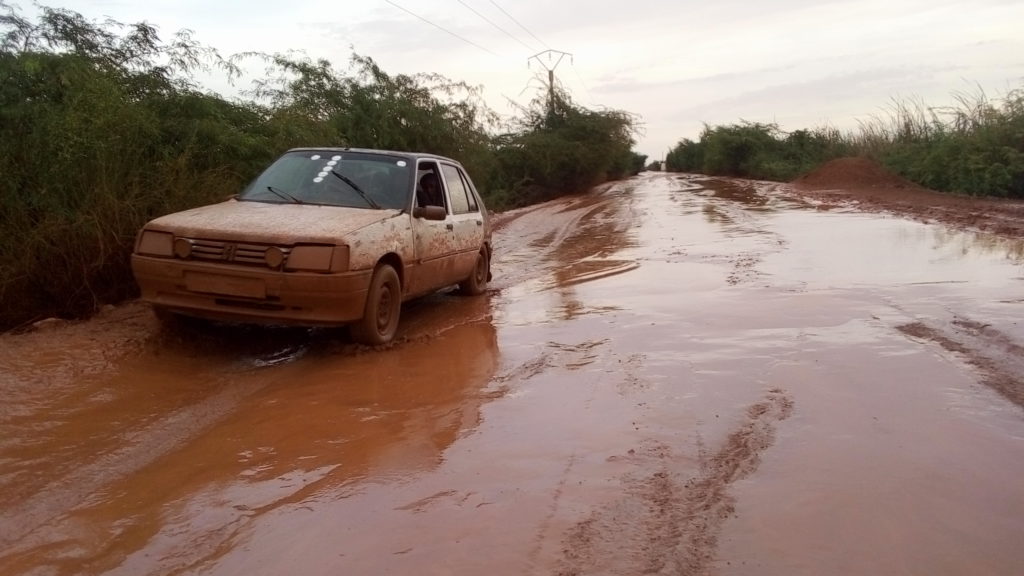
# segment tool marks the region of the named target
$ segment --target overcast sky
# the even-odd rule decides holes
[[[384,0],[246,0],[146,0],[40,0],[45,5],[72,9],[92,19],[112,18],[124,22],[146,21],[157,26],[165,38],[183,27],[194,31],[196,39],[227,55],[245,51],[283,52],[296,49],[313,58],[327,58],[344,70],[352,51],[374,58],[388,74],[431,72],[483,87],[486,100],[500,113],[512,114],[507,99],[525,103],[538,94],[540,65],[527,66],[528,57],[549,48],[574,54],[560,63],[554,74],[579,104],[625,110],[640,115],[644,128],[636,149],[656,160],[683,137],[697,138],[703,122],[718,124],[745,120],[777,123],[785,130],[828,124],[843,129],[856,129],[857,120],[879,114],[894,97],[920,97],[933,106],[949,104],[952,92],[976,91],[978,85],[992,98],[1024,85],[1024,0],[675,0],[617,1],[607,0],[396,0],[392,2],[469,41],[460,40]],[[28,15],[32,6],[17,0]],[[210,87],[223,93],[224,85]]]

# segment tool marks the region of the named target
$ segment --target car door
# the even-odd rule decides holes
[[[425,218],[413,216],[412,221],[415,249],[415,262],[409,267],[408,288],[407,293],[411,296],[424,294],[454,283],[455,272],[453,259],[456,249],[454,242],[455,236],[453,219],[451,214],[450,203],[446,194],[442,193],[441,197],[446,213],[445,220],[429,220]],[[439,165],[434,161],[426,161],[420,160],[417,172],[417,182],[429,174],[435,174],[444,186]]]
[[[453,283],[466,279],[472,272],[476,264],[477,256],[483,245],[485,233],[485,224],[481,208],[471,188],[470,180],[461,167],[443,162],[441,168],[450,201],[450,216],[452,220],[454,236],[453,243]]]

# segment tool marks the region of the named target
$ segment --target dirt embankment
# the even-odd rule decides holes
[[[863,209],[878,212],[888,212],[925,221],[936,221],[964,228],[974,229],[1014,237],[1024,237],[1024,202],[1020,201],[958,196],[929,190],[890,172],[872,160],[862,157],[850,157],[829,161],[816,170],[793,181],[793,191],[818,203],[824,210],[853,202]]]

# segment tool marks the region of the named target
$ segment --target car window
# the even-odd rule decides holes
[[[410,188],[411,169],[409,161],[400,157],[384,154],[330,150],[302,150],[285,153],[251,183],[240,196],[240,200],[276,203],[301,203],[366,208],[380,207],[394,209],[406,209]]]
[[[416,205],[421,207],[428,206],[439,206],[448,207],[448,203],[445,198],[444,191],[444,184],[441,178],[438,166],[435,162],[429,161],[420,162],[417,172],[416,201]]]
[[[471,211],[471,205],[469,199],[469,195],[458,169],[455,166],[444,164],[442,168],[448,187],[452,205],[452,214],[463,214]]]
[[[477,199],[476,192],[466,173],[460,169],[459,172],[462,178],[465,187],[467,191],[467,195],[469,203],[469,208],[471,212],[479,212],[479,204]]]

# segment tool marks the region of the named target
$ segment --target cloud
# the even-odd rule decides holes
[[[646,153],[666,148],[683,136],[696,137],[702,121],[733,122],[742,117],[802,127],[823,122],[848,123],[885,105],[893,95],[919,95],[928,100],[948,101],[949,92],[977,81],[987,90],[1005,91],[1024,76],[1024,40],[1018,31],[1024,18],[1024,2],[1017,0],[800,0],[688,2],[653,0],[631,6],[618,0],[554,2],[547,0],[496,0],[498,4],[541,39],[533,39],[489,0],[464,0],[467,4],[533,48],[549,47],[575,54],[573,62],[560,65],[555,76],[583,105],[632,111],[643,116],[647,129],[638,146]],[[285,52],[296,48],[313,58],[326,58],[344,70],[352,51],[373,58],[388,74],[436,73],[485,88],[485,98],[498,111],[508,110],[505,97],[527,101],[537,92],[532,80],[537,70],[525,66],[531,51],[453,0],[394,0],[423,17],[499,55],[488,54],[384,2],[339,3],[316,0],[288,4],[275,0],[251,0],[245,4],[202,0],[149,0],[145,3],[107,0],[48,0],[93,18],[109,15],[124,22],[151,21],[167,34],[185,26],[196,31],[196,39],[229,54],[242,51]]]
[[[750,70],[735,71],[675,80],[651,81],[644,81],[631,76],[618,77],[614,76],[606,76],[600,79],[592,91],[603,94],[630,93],[648,93],[652,91],[681,91],[701,85],[716,85],[728,82],[748,82],[755,78],[776,75],[792,71],[796,68],[795,64]]]

